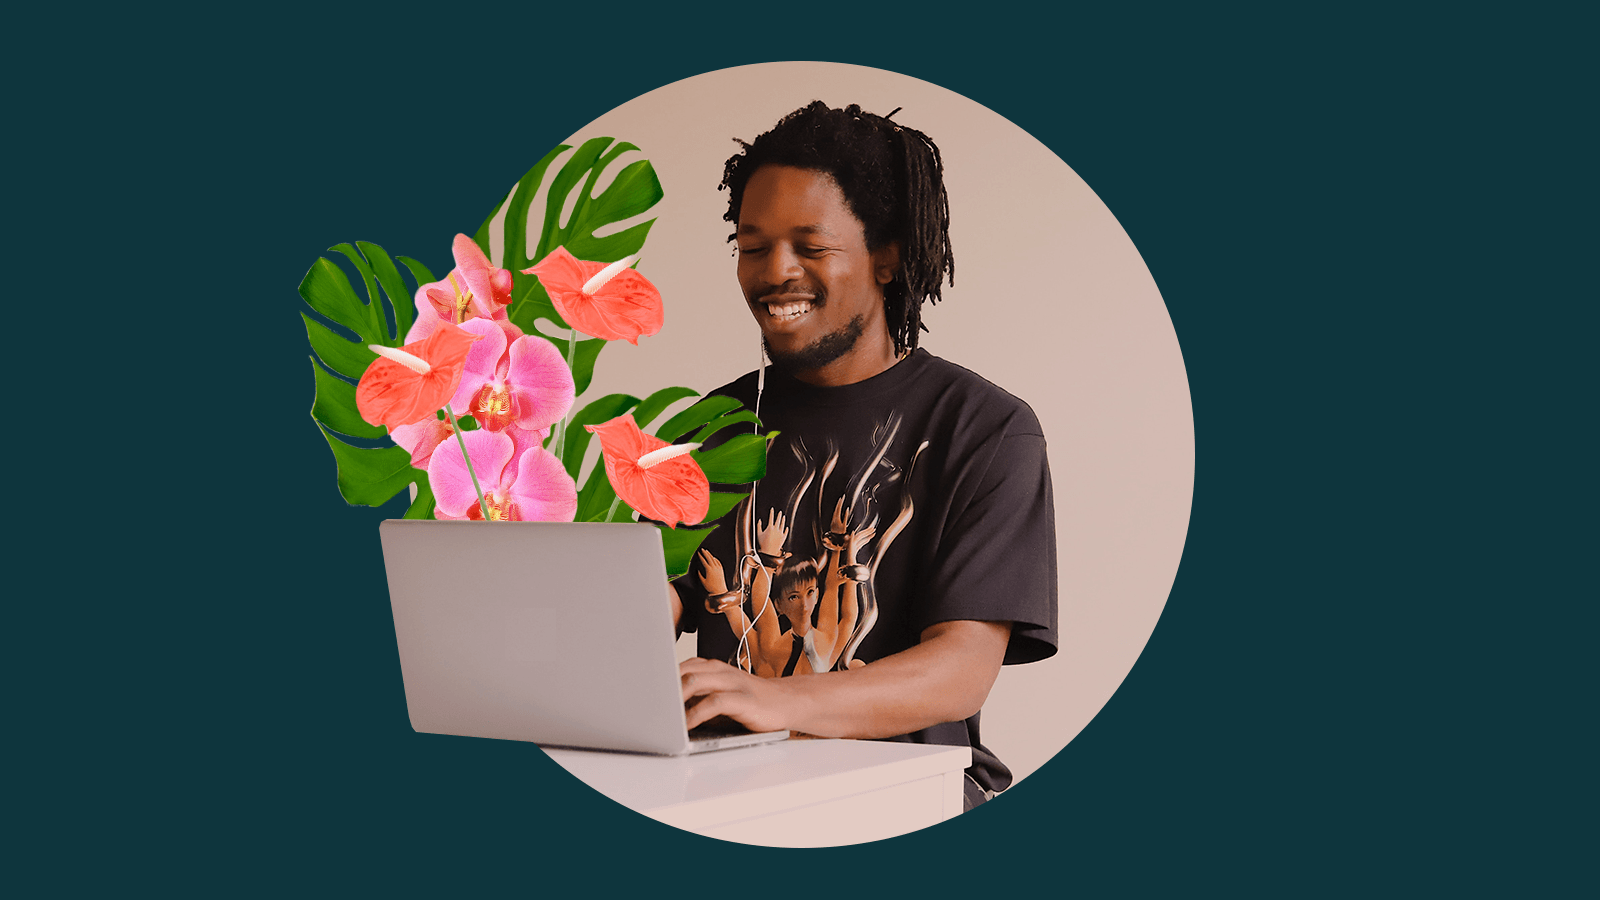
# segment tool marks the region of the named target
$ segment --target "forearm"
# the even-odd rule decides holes
[[[875,738],[890,737],[969,717],[981,708],[1002,663],[1010,629],[1009,623],[963,621],[940,623],[924,631],[919,645],[854,670],[774,679],[759,679],[706,660],[689,660],[681,667],[690,725],[725,714],[756,730],[788,729],[822,737]]]
[[[684,609],[681,597],[675,584],[669,581],[667,585],[667,594],[676,636],[681,636],[683,632],[683,613]]]
[[[947,633],[858,669],[792,677],[779,682],[793,693],[792,729],[821,737],[878,738],[897,736],[945,722],[964,720],[980,710],[1000,667],[957,663],[952,649],[963,659],[982,649],[983,639],[972,636],[952,636]],[[1004,636],[1000,638],[998,656],[1004,657]]]

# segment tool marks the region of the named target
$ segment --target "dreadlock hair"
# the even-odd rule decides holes
[[[780,165],[825,172],[838,184],[854,216],[863,224],[867,248],[874,251],[898,240],[901,246],[900,269],[883,291],[886,317],[896,356],[918,348],[920,332],[927,330],[920,315],[924,301],[938,303],[944,278],[953,286],[954,264],[948,231],[949,212],[939,148],[923,133],[861,110],[857,104],[834,110],[821,101],[816,101],[783,117],[774,128],[748,143],[736,138],[743,150],[727,160],[720,188],[731,192],[725,220],[737,225],[745,188],[751,176],[764,165]]]

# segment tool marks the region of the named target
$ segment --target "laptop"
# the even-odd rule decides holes
[[[632,523],[471,522],[473,521],[383,520],[380,529],[409,718],[417,732],[521,740],[549,746],[673,755],[719,750],[786,739],[789,732],[720,732],[691,736],[686,729],[661,537],[654,526]]]

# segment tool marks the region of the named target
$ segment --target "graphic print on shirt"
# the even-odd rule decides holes
[[[873,581],[884,556],[915,514],[911,487],[916,461],[929,442],[923,441],[901,465],[889,458],[901,425],[898,413],[875,426],[869,458],[847,481],[838,468],[841,455],[831,442],[814,453],[801,439],[780,436],[801,472],[782,508],[757,509],[753,497],[747,497],[735,511],[735,563],[730,577],[722,562],[703,548],[698,555],[699,578],[708,595],[705,602],[708,612],[722,615],[737,642],[729,662],[761,677],[853,669],[866,664],[855,655],[879,618]],[[793,533],[803,505],[815,503],[815,515],[809,535]]]

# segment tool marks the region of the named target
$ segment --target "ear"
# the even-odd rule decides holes
[[[901,245],[899,241],[892,241],[871,253],[876,283],[885,285],[893,281],[900,269]]]

